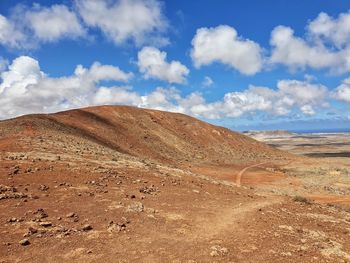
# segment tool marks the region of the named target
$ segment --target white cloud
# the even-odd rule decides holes
[[[76,14],[64,5],[53,5],[50,7],[44,7],[37,4],[34,4],[30,7],[18,5],[10,12],[9,18],[0,14],[0,45],[12,48],[21,49],[29,49],[37,47],[40,43],[47,42],[54,42],[64,38],[69,39],[77,39],[75,38],[86,36],[86,33]]]
[[[57,78],[51,78],[41,71],[38,61],[25,55],[14,60],[7,70],[1,73],[0,96],[0,118],[6,118],[28,113],[53,112],[69,108],[73,108],[105,103],[115,103],[121,100],[120,96],[127,98],[132,95],[126,88],[116,87],[109,87],[110,91],[98,85],[101,80],[110,80],[126,82],[133,74],[123,72],[117,67],[95,63],[88,69],[78,65],[75,70],[74,74],[70,76]],[[109,96],[105,100],[104,95]]]
[[[319,40],[323,40],[328,41],[332,44],[339,48],[341,48],[348,45],[350,41],[350,11],[346,12],[348,13],[343,13],[339,14],[338,18],[332,18],[327,13],[321,12],[316,19],[310,22],[308,26],[308,31],[311,35]]]
[[[271,34],[271,38],[270,42],[273,48],[271,57],[269,62],[274,63],[283,64],[293,69],[297,69],[300,68],[305,69],[307,66],[318,69],[332,66],[336,66],[339,62],[339,56],[335,53],[328,51],[325,47],[321,45],[317,46],[311,46],[304,40],[300,38],[294,36],[294,32],[291,28],[282,26],[278,26],[273,30]]]
[[[150,78],[154,78],[166,81],[170,83],[175,83],[182,84],[186,82],[186,77],[189,73],[189,69],[178,61],[167,62],[166,59],[167,54],[153,47],[145,47],[140,51],[138,53],[138,66],[141,73],[143,73],[146,79]]]
[[[8,46],[12,48],[17,48],[21,47],[25,39],[26,41],[26,36],[19,30],[16,27],[15,23],[4,16],[0,14],[0,44],[6,46]]]
[[[72,75],[55,78],[50,77],[41,70],[38,61],[29,57],[24,56],[16,58],[9,66],[7,70],[1,73],[0,96],[0,119],[31,113],[51,112],[94,105],[111,104],[123,104],[169,111],[179,112],[207,119],[234,118],[246,116],[252,116],[258,112],[270,116],[286,116],[290,114],[299,113],[303,115],[315,115],[320,110],[329,106],[328,101],[332,94],[335,99],[350,102],[350,80],[346,79],[334,92],[330,92],[325,86],[307,81],[291,80],[279,80],[275,89],[250,85],[246,90],[226,93],[221,99],[208,103],[201,93],[195,92],[182,96],[179,90],[173,87],[167,89],[159,87],[149,93],[144,94],[134,91],[132,87],[126,86],[100,86],[101,81],[111,80],[125,82],[132,77],[132,73],[127,73],[112,65],[102,65],[96,62],[89,68],[78,65]]]
[[[78,11],[86,24],[92,27],[98,28],[110,39],[116,44],[120,44],[130,40],[134,41],[137,45],[150,44],[160,46],[167,44],[168,40],[161,35],[168,27],[167,21],[162,12],[162,8],[161,3],[155,0],[120,0],[116,1],[104,0],[99,1],[91,0],[77,0],[76,3]]]
[[[203,87],[209,87],[213,85],[214,83],[214,82],[209,76],[205,76],[203,81],[202,84]]]
[[[23,56],[15,59],[9,67],[9,70],[1,73],[2,82],[0,85],[0,90],[1,98],[9,94],[15,93],[23,93],[30,84],[36,84],[39,80],[43,78],[44,73],[40,71],[39,63],[34,59],[27,56]]]
[[[306,28],[306,33],[304,37],[298,37],[294,35],[294,31],[290,27],[282,26],[275,27],[271,34],[270,43],[272,47],[270,60],[268,61],[272,64],[280,64],[285,65],[292,70],[311,68],[316,69],[324,69],[328,70],[332,73],[344,73],[350,71],[350,12],[339,15],[337,19],[331,17],[325,13],[320,13],[316,19],[311,21]]]
[[[303,113],[307,115],[314,115],[316,113],[311,105],[305,105],[300,108]]]
[[[157,46],[163,46],[168,44],[169,40],[164,35],[168,27],[168,22],[163,13],[162,7],[162,3],[157,0],[77,0],[73,2],[73,7],[61,4],[57,4],[49,6],[42,6],[38,4],[34,4],[31,6],[17,5],[7,18],[0,14],[0,45],[13,48],[24,49],[29,49],[37,47],[40,43],[47,42],[54,42],[64,39],[75,39],[88,36],[88,29],[99,29],[109,39],[118,45],[129,41],[133,42],[138,46],[145,44]]]
[[[326,87],[322,85],[318,84],[312,84],[304,81],[292,80],[282,80],[277,83],[278,90],[283,96],[287,96],[293,99],[297,105],[303,106],[308,104],[313,105],[321,105],[326,97],[328,91]]]
[[[336,99],[350,103],[350,78],[346,78],[348,79],[343,80],[341,84],[337,87],[333,93],[333,97]]]
[[[265,87],[261,87],[251,86],[247,89],[243,91],[226,93],[222,100],[211,103],[201,103],[192,108],[192,114],[205,117],[210,119],[214,119],[228,117],[236,118],[248,114],[259,112],[263,112],[277,116],[286,116],[294,109],[298,110],[305,115],[312,115],[316,113],[314,108],[325,107],[327,106],[326,100],[328,92],[325,86],[315,84],[311,84],[305,81],[289,80],[282,80],[277,83],[277,89],[273,89]]]
[[[56,41],[62,38],[75,38],[80,37],[85,35],[85,31],[77,17],[75,13],[69,10],[67,6],[63,5],[54,5],[50,7],[43,7],[36,5],[32,9],[28,11],[24,14],[25,20],[28,26],[33,30],[35,37],[41,41],[46,42],[51,42]]]
[[[123,104],[137,106],[142,104],[142,99],[140,95],[135,92],[129,87],[112,87],[114,88],[106,87],[100,87],[96,92],[93,97],[92,101],[93,105],[97,105],[118,104]]]
[[[98,62],[94,62],[89,70],[84,68],[80,65],[78,65],[74,73],[78,76],[83,76],[91,79],[92,81],[97,82],[104,80],[124,81],[125,82],[129,80],[133,75],[132,73],[126,73],[121,70],[117,67],[110,65],[102,65]]]
[[[250,40],[238,36],[235,29],[226,25],[221,25],[214,28],[202,28],[198,29],[192,41],[192,47],[191,56],[197,69],[198,68],[204,65],[208,65],[214,62],[220,62],[233,68],[246,75],[252,75],[260,71],[263,63],[262,50],[258,44]]]
[[[59,4],[48,6],[42,6],[38,4],[34,4],[30,7],[22,5],[17,5],[7,18],[0,14],[0,44],[11,48],[26,49],[37,47],[40,43],[47,42],[55,42],[62,39],[76,39],[80,37],[86,37],[88,28],[96,28],[102,31],[105,36],[116,44],[120,44],[131,41],[138,45],[149,44],[157,46],[163,46],[169,43],[169,40],[163,36],[168,27],[168,22],[162,11],[162,4],[157,0],[103,0],[99,1],[91,0],[77,0],[73,3],[74,11],[67,5]]]

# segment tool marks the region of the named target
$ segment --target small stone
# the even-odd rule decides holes
[[[127,211],[130,212],[143,212],[144,210],[144,205],[140,202],[135,202],[131,204],[127,207]]]
[[[39,190],[44,191],[50,190],[49,189],[49,187],[45,185],[40,185],[39,188]]]
[[[89,231],[93,229],[91,225],[89,224],[85,224],[82,228],[83,231]]]
[[[30,244],[30,241],[28,239],[24,239],[20,241],[19,244],[23,246],[26,246]]]
[[[52,226],[52,223],[50,222],[41,222],[40,225],[44,227],[48,227]]]
[[[38,210],[34,212],[36,218],[38,219],[42,219],[48,217],[48,214],[44,211],[45,210],[41,208],[39,209]]]
[[[75,216],[76,214],[73,212],[69,213],[65,216],[68,218],[71,218]]]
[[[29,227],[28,229],[28,233],[33,234],[34,234],[38,232],[38,230],[32,227]]]
[[[214,257],[219,256],[219,255],[218,251],[214,250],[215,251],[211,251],[210,256]]]

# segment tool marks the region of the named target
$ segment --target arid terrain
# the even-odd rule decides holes
[[[262,142],[224,128],[211,125],[185,115],[123,106],[101,106],[46,115],[30,115],[0,122],[0,262],[236,262],[350,262],[350,135],[312,137],[289,134],[258,137]]]

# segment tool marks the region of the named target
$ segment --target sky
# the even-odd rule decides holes
[[[317,129],[350,129],[350,4],[348,0],[318,0],[298,1],[276,0],[242,0],[194,1],[126,0],[24,1],[0,0],[0,120],[32,113],[48,113],[77,108],[100,105],[128,105],[184,113],[211,123],[237,130],[262,129],[287,129],[294,130]]]

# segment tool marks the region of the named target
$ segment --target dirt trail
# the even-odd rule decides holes
[[[200,237],[206,239],[211,239],[215,237],[225,236],[225,233],[232,232],[233,230],[241,227],[241,223],[251,216],[248,216],[258,210],[258,209],[265,208],[278,203],[284,199],[278,197],[274,197],[266,200],[253,200],[247,203],[239,203],[238,205],[226,207],[221,207],[214,213],[210,215],[202,216],[197,218],[196,223],[198,226],[197,238]]]
[[[239,188],[241,185],[241,180],[244,173],[249,169],[255,167],[257,167],[264,164],[269,163],[267,162],[260,162],[262,163],[258,163],[253,165],[248,166],[243,169],[237,174],[235,183],[236,183]]]

